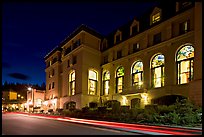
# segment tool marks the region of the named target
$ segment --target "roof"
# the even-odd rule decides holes
[[[60,48],[74,37],[80,32],[83,30],[99,38],[99,39],[103,39],[101,38],[105,37],[93,29],[87,26],[87,25],[82,24],[74,31],[64,40],[56,47],[43,58],[46,59],[48,58],[54,53],[58,50],[58,51],[62,51],[62,48]]]

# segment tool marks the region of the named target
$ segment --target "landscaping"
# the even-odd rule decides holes
[[[202,125],[202,108],[203,107],[194,105],[193,103],[186,99],[183,99],[171,105],[146,105],[144,109],[138,108],[131,108],[128,106],[119,106],[121,105],[117,101],[113,101],[105,104],[103,105],[105,106],[97,107],[98,106],[93,104],[89,107],[85,107],[80,110],[78,109],[67,109],[65,110],[59,109],[56,111],[58,112],[53,114],[57,115],[62,115],[68,117],[82,118],[99,120],[112,121],[122,122],[129,123],[137,123],[153,125],[165,125],[193,127],[197,126]]]

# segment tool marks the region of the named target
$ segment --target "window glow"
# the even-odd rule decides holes
[[[156,22],[160,21],[161,17],[161,15],[159,11],[157,14],[156,12],[156,14],[152,16],[152,23],[156,23]]]
[[[152,81],[153,87],[160,87],[164,86],[164,55],[160,54],[158,55],[157,55],[153,58],[152,63]]]
[[[104,95],[108,95],[109,93],[109,85],[110,77],[110,73],[111,72],[107,71],[104,73],[103,82],[103,91],[104,89],[103,93]]]
[[[183,47],[177,52],[177,58],[176,56],[177,61],[178,75],[178,84],[182,84],[187,83],[190,81],[192,81],[193,77],[193,68],[194,62],[193,64],[194,60],[194,49],[191,45],[187,45]]]
[[[89,70],[89,79],[97,80],[97,76],[96,72],[95,72],[91,70]]]
[[[70,93],[71,95],[75,95],[75,71],[70,74],[70,80],[69,78],[70,84]]]
[[[143,83],[142,81],[143,79],[143,63],[140,61],[139,61],[135,63],[132,68],[132,82],[133,86],[138,86],[136,87],[141,88]]]
[[[121,93],[123,89],[123,85],[124,73],[124,68],[123,67],[119,67],[116,72],[116,91],[117,93]]]
[[[89,79],[89,94],[92,95],[96,95],[97,85],[97,73],[95,71],[91,70],[89,70],[89,77],[88,75]]]

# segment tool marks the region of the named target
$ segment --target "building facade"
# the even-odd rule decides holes
[[[165,4],[161,4],[148,11],[145,15],[140,18],[135,18],[126,24],[120,27],[106,36],[103,36],[94,30],[84,25],[80,26],[61,43],[49,53],[45,56],[46,70],[46,87],[45,100],[48,107],[54,109],[61,108],[65,109],[69,108],[71,104],[80,109],[94,102],[100,105],[109,100],[117,100],[123,105],[134,107],[143,107],[148,104],[162,104],[162,102],[168,104],[168,99],[174,96],[179,96],[187,98],[191,100],[198,105],[202,105],[202,2],[172,2]]]

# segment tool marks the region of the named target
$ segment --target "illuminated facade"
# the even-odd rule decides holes
[[[54,109],[59,108],[67,109],[71,101],[77,108],[81,108],[89,105],[90,102],[95,102],[100,105],[108,100],[116,100],[120,101],[121,105],[127,105],[133,107],[143,107],[148,104],[159,104],[158,98],[169,97],[172,95],[177,95],[185,97],[193,101],[198,105],[202,105],[202,16],[202,2],[177,2],[164,8],[160,6],[153,8],[149,14],[140,19],[135,19],[106,36],[106,38],[83,24],[78,28],[53,50],[45,56],[46,68],[46,90],[45,99],[48,106],[55,105]],[[169,9],[170,14],[164,11]]]

